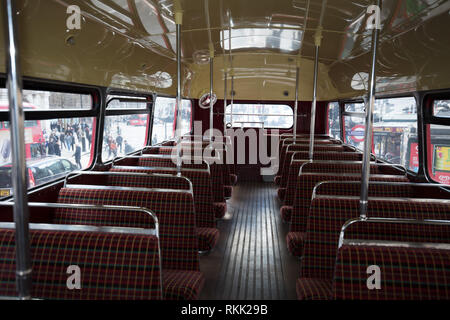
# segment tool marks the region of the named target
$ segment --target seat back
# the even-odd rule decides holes
[[[289,166],[291,162],[293,154],[296,152],[306,152],[308,155],[305,159],[309,159],[309,149],[309,145],[295,144],[288,144],[283,147],[280,156],[281,175],[280,186],[285,187],[287,182],[287,178],[289,170]],[[341,145],[328,144],[326,145],[315,145],[314,152],[353,152],[345,146]]]
[[[195,214],[192,194],[184,190],[170,190],[138,189],[134,188],[67,185],[69,186],[60,190],[57,203],[127,206],[146,208],[152,211],[158,218],[160,226],[160,233],[162,261],[162,268],[182,270],[199,270],[198,241],[196,231]],[[105,211],[101,215],[97,212],[87,213],[81,213],[76,209],[56,210],[54,219],[55,223],[80,225],[113,226],[151,228],[152,224],[149,220],[141,216],[137,217],[131,216],[125,212]]]
[[[408,198],[424,198],[424,197],[436,199],[450,199],[450,192],[444,190],[442,185],[437,185],[422,183],[398,183],[376,182],[370,182],[368,191],[370,197],[385,197]],[[361,189],[361,185],[360,181],[343,181],[339,182],[333,181],[318,183],[314,189],[313,196],[327,195],[346,196],[360,196]]]
[[[81,226],[74,227],[66,226],[30,224],[29,238],[31,255],[32,275],[31,297],[41,299],[110,300],[162,299],[162,287],[158,240],[156,236],[143,233],[134,233],[129,229],[123,228],[110,231],[93,227]],[[0,296],[16,297],[15,231],[13,223],[0,223],[0,278],[2,282],[0,289]],[[69,289],[67,283],[70,273],[70,266],[77,266],[81,274],[81,290]]]
[[[207,170],[195,169],[188,169],[182,168],[181,173],[183,177],[178,177],[178,180],[183,180],[176,185],[169,185],[162,180],[160,185],[154,180],[150,186],[145,180],[128,177],[126,180],[120,179],[120,181],[110,183],[113,185],[128,187],[136,187],[167,188],[174,189],[189,190],[191,182],[193,188],[196,223],[197,227],[215,228],[216,224],[213,206],[213,201],[212,186],[210,174]],[[139,167],[115,167],[110,170],[110,172],[155,174],[158,175],[169,175],[173,176],[177,174],[177,169],[173,168],[161,168]],[[111,178],[117,179],[113,175]]]
[[[359,218],[359,198],[355,197],[350,198],[331,196],[319,196],[313,199],[307,225],[303,259],[301,266],[301,276],[308,278],[332,279],[334,270],[340,233],[343,225],[350,219]],[[447,229],[434,226],[423,226],[399,224],[391,224],[387,227],[379,222],[369,224],[356,224],[346,231],[346,237],[361,240],[372,240],[438,243],[443,242],[450,242],[450,234]],[[369,198],[369,202],[367,215],[371,217],[425,220],[423,219],[442,220],[448,220],[450,216],[450,205],[448,201],[428,199],[427,202],[416,199],[374,198]]]
[[[298,178],[297,190],[295,193],[294,203],[292,213],[290,228],[290,232],[301,232],[305,231],[313,192],[315,185],[324,181],[361,181],[361,175],[352,173],[350,174],[324,173],[302,173]],[[404,176],[380,175],[370,175],[370,181],[402,182],[409,182],[409,180]]]
[[[333,299],[381,300],[450,300],[450,249],[411,248],[405,247],[377,246],[345,245],[338,250],[333,287]],[[369,290],[367,283],[368,274],[366,269],[372,265],[380,267],[381,274],[380,289]]]
[[[286,195],[284,201],[284,205],[292,206],[298,180],[299,172],[301,165],[309,161],[308,158],[308,152],[293,152],[292,157],[288,171],[286,182]],[[314,160],[322,160],[345,161],[358,161],[362,160],[362,154],[354,152],[355,153],[347,152],[314,152]],[[280,186],[282,186],[284,182],[280,182]]]

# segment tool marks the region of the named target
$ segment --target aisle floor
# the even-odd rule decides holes
[[[263,299],[265,300],[296,299],[295,282],[298,276],[299,261],[289,254],[286,247],[285,236],[288,230],[288,225],[282,222],[279,213],[280,204],[277,195],[275,184],[260,182],[243,182],[234,187],[232,199],[228,200],[228,212],[224,219],[219,221],[220,239],[218,244],[212,252],[200,257],[201,269],[205,274],[206,282],[200,299],[243,300]]]

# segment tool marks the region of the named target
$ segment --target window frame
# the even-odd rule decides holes
[[[104,93],[104,106],[102,109],[105,111],[100,114],[101,120],[101,128],[99,127],[98,145],[96,149],[97,157],[97,163],[106,164],[112,163],[113,159],[105,161],[102,157],[104,134],[104,129],[106,117],[111,116],[122,116],[138,114],[147,114],[147,119],[146,134],[143,148],[148,145],[152,134],[153,120],[154,104],[156,100],[156,94],[150,94],[125,90],[120,90],[112,88],[107,88]],[[147,104],[146,108],[136,109],[128,109],[124,108],[122,109],[118,108],[108,109],[108,104],[113,99],[108,99],[109,96],[121,96],[125,99],[135,100],[140,102],[146,100]],[[132,154],[139,151],[137,151],[130,153]]]
[[[329,101],[327,105],[326,120],[327,135],[331,137],[330,132],[331,128],[329,126],[329,118],[330,104],[336,104],[336,106],[338,109],[339,117],[338,115],[339,123],[339,140],[342,141],[343,141],[342,132],[342,112],[341,103],[338,101]]]
[[[51,110],[24,110],[24,121],[31,121],[82,118],[93,118],[93,130],[92,134],[94,138],[94,143],[91,147],[91,161],[89,166],[82,170],[92,170],[97,162],[99,122],[100,121],[102,100],[102,91],[100,87],[88,85],[61,82],[48,80],[36,79],[28,77],[23,77],[23,89],[28,90],[47,91],[51,92],[75,94],[87,94],[91,95],[92,106],[90,109],[70,110],[59,109]],[[47,182],[27,189],[28,194],[40,190],[47,188],[47,187],[61,182],[65,177],[60,177]],[[9,111],[0,111],[0,122],[10,122]],[[0,87],[6,88],[6,76],[0,73]],[[8,197],[0,198],[4,201],[13,197],[12,195]]]
[[[191,105],[190,119],[189,130],[189,131],[185,133],[181,133],[181,135],[192,134],[193,127],[193,123],[194,103],[192,100],[192,99],[182,97],[182,104],[184,100],[185,101],[189,101]],[[180,106],[176,105],[175,120],[175,130],[178,130],[178,121],[179,107]],[[175,98],[176,100],[176,97]]]
[[[438,92],[424,94],[421,99],[422,103],[422,111],[421,113],[423,118],[421,127],[422,143],[423,144],[421,153],[422,157],[423,173],[427,181],[431,183],[441,183],[433,179],[433,178],[430,174],[430,168],[429,164],[433,165],[429,158],[432,156],[428,151],[431,144],[431,125],[448,126],[450,131],[450,118],[438,117],[434,115],[434,101],[439,100],[450,100],[450,93],[447,91],[436,91]],[[428,130],[428,126],[430,126],[430,130]]]
[[[421,174],[421,168],[426,165],[427,160],[423,161],[423,149],[426,153],[426,141],[422,139],[421,126],[421,114],[422,106],[420,102],[421,101],[415,93],[399,93],[401,94],[389,95],[385,95],[375,96],[375,100],[391,99],[402,98],[414,98],[416,103],[417,140],[419,151],[419,167],[418,172],[413,171],[405,167],[408,173],[412,175],[417,176]],[[342,140],[345,144],[345,137],[346,133],[345,126],[345,116],[356,117],[365,119],[365,113],[357,112],[353,112],[345,111],[346,104],[357,103],[367,103],[367,99],[365,98],[358,98],[353,100],[349,99],[340,100],[341,112],[341,134]],[[375,155],[374,152],[374,132],[372,129],[372,140],[371,153]],[[384,163],[393,164],[381,158],[376,158],[380,161]],[[428,172],[427,168],[423,169]],[[363,151],[363,150],[356,148],[358,150]],[[424,145],[423,141],[425,141],[425,145]],[[441,119],[446,119],[444,118],[438,118]],[[448,98],[450,95],[447,95]]]
[[[153,132],[153,126],[154,124],[156,107],[157,99],[161,97],[162,98],[168,98],[175,99],[176,101],[176,96],[167,95],[163,94],[155,94],[154,97],[154,101],[152,113],[152,118],[151,125],[152,125],[148,139],[148,146],[153,146],[152,144]],[[174,135],[175,135],[177,123],[178,107],[175,101],[174,119],[172,124],[173,124]],[[166,142],[169,141],[173,140],[174,138],[171,139],[158,142],[154,145],[161,145]],[[191,116],[193,120],[193,112],[191,112]],[[182,99],[184,99],[183,96]],[[193,107],[192,110],[194,109]]]

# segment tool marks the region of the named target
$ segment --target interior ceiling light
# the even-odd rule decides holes
[[[193,57],[194,63],[202,65],[205,64],[209,63],[210,55],[209,50],[199,50],[194,52]]]
[[[253,28],[231,29],[231,50],[252,48],[271,49],[277,49],[283,51],[298,51],[301,46],[301,39],[302,31],[293,29],[283,29],[283,27],[293,27],[295,26],[281,25],[273,25],[273,28]],[[220,42],[224,50],[230,50],[230,42],[228,41],[230,37],[230,30],[224,30],[224,32],[220,34],[221,40]]]

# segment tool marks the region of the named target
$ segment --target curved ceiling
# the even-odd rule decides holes
[[[367,9],[373,2],[365,0],[192,0],[94,0],[78,1],[82,16],[81,30],[67,30],[65,23],[68,16],[66,8],[74,3],[68,0],[20,0],[19,5],[19,30],[23,73],[28,76],[138,90],[154,91],[166,94],[175,94],[176,75],[174,14],[176,10],[183,10],[182,45],[184,94],[197,99],[209,86],[209,47],[212,42],[215,51],[214,88],[220,98],[224,96],[224,71],[234,71],[236,99],[292,100],[294,96],[296,64],[300,61],[299,99],[312,100],[312,62],[314,55],[314,34],[320,26],[323,31],[320,49],[319,100],[356,97],[364,95],[370,64],[371,31],[366,29]],[[377,66],[378,92],[387,93],[446,88],[450,87],[450,41],[446,31],[450,26],[450,0],[399,0],[395,1],[383,1],[381,16],[381,32]],[[0,35],[0,70],[4,70],[3,31]]]

